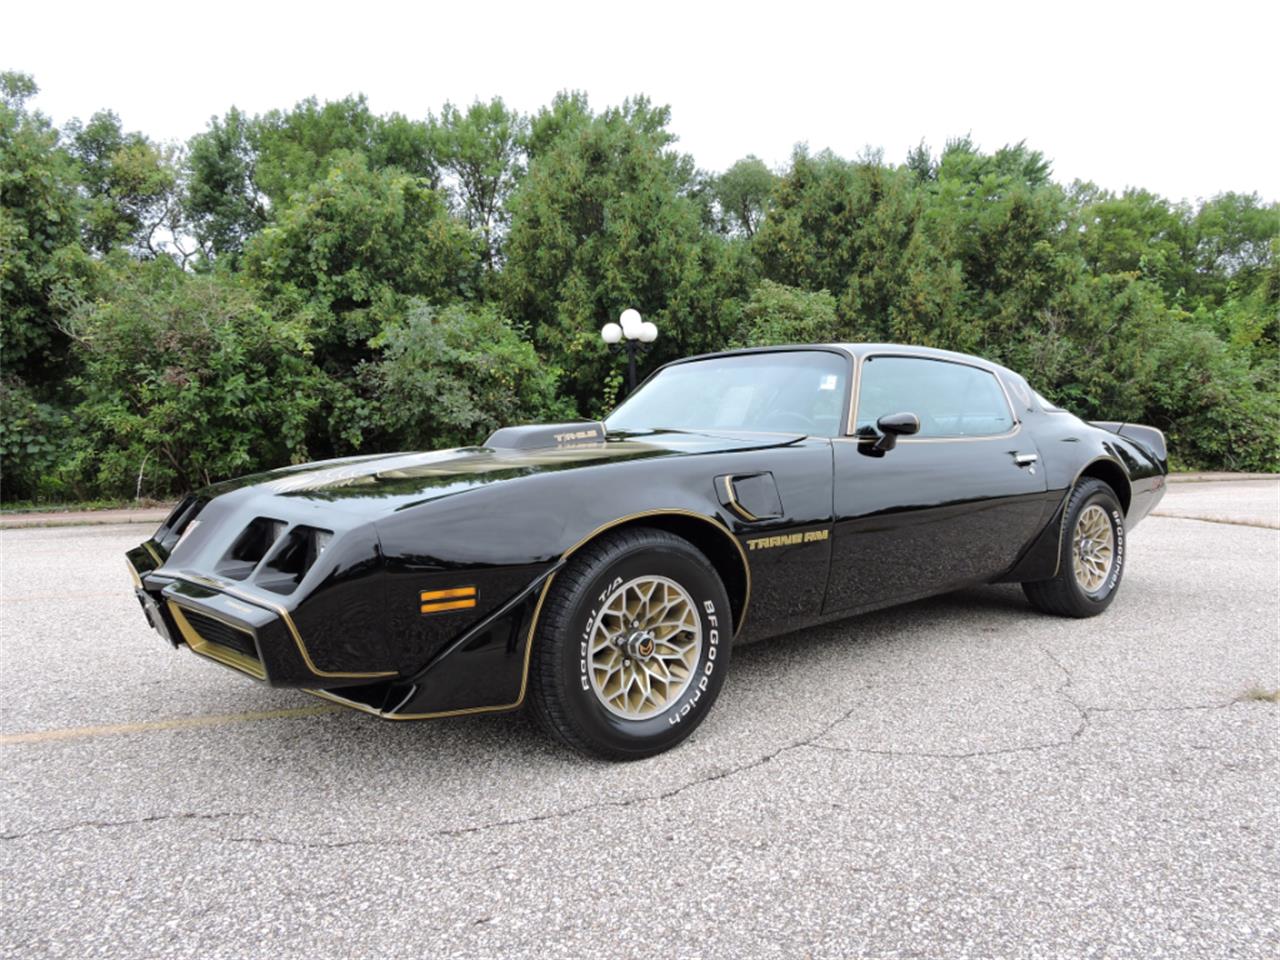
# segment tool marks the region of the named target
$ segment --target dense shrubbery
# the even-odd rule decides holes
[[[61,479],[77,492],[114,494],[187,489],[270,464],[280,464],[307,457],[307,431],[324,391],[325,381],[313,364],[305,325],[292,318],[277,320],[257,302],[251,290],[235,278],[216,275],[188,276],[168,258],[122,264],[113,271],[113,287],[75,313],[70,323],[82,369],[73,380],[80,398],[73,411],[76,433],[60,466]]]
[[[105,111],[58,132],[26,103],[36,89],[30,78],[6,73],[0,83],[0,449],[3,499],[157,496],[264,466],[364,451],[474,443],[502,422],[599,414],[616,396],[621,359],[604,348],[596,331],[626,306],[636,306],[662,330],[645,363],[727,346],[830,340],[904,341],[979,353],[1023,371],[1042,392],[1084,416],[1140,420],[1165,428],[1180,466],[1280,469],[1280,208],[1253,195],[1226,194],[1190,207],[1136,189],[1117,196],[1087,183],[1054,184],[1045,158],[1020,144],[988,154],[959,139],[935,155],[921,146],[896,166],[873,154],[853,161],[801,149],[777,172],[751,156],[714,176],[674,149],[666,111],[641,98],[596,114],[581,94],[563,95],[533,117],[512,113],[499,99],[420,120],[372,114],[359,96],[251,117],[232,109],[183,147],[158,145]]]
[[[380,362],[365,368],[370,396],[377,397],[384,419],[383,445],[398,443],[411,448],[447,447],[473,443],[516,417],[552,421],[577,415],[571,403],[557,396],[558,371],[545,365],[529,342],[491,305],[455,304],[439,310],[419,303],[410,309],[406,321],[389,326],[375,344],[383,349]]]

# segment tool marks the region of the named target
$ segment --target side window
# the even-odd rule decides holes
[[[978,368],[955,362],[909,357],[877,356],[865,359],[861,364],[856,429],[860,433],[875,429],[876,420],[887,414],[907,412],[916,414],[922,423],[918,436],[941,438],[999,435],[1013,429],[1013,418],[1005,395],[994,375]]]

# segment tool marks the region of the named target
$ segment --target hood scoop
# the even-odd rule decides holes
[[[560,449],[602,445],[606,439],[606,429],[604,423],[597,421],[578,421],[558,424],[540,424],[500,428],[485,441],[484,446],[493,449],[519,450]]]

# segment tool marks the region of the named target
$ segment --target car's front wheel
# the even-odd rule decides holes
[[[633,528],[610,534],[582,548],[556,576],[541,613],[530,666],[530,698],[532,710],[553,737],[582,752],[612,759],[638,759],[669,749],[689,735],[703,719],[716,698],[727,671],[732,639],[732,617],[725,588],[711,563],[688,542],[668,532],[649,528]]]
[[[1107,608],[1113,600],[1122,578],[1125,560],[1125,534],[1123,510],[1112,488],[1100,480],[1086,479],[1076,487],[1068,501],[1061,543],[1058,574],[1051,580],[1023,583],[1022,587],[1029,601],[1040,610],[1056,615],[1080,618],[1095,616]]]

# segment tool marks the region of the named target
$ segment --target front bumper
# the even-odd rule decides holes
[[[416,719],[516,709],[524,699],[533,631],[552,571],[544,571],[513,597],[479,620],[460,628],[439,651],[407,668],[362,672],[337,672],[317,665],[289,609],[267,597],[257,596],[240,586],[167,565],[163,548],[150,541],[126,553],[136,594],[150,626],[174,647],[186,646],[196,654],[273,686],[300,688],[387,719]],[[351,666],[396,665],[400,661],[379,651],[391,646],[361,639],[359,649],[347,646]],[[378,627],[388,636],[400,636],[400,625],[390,616]],[[303,615],[307,630],[319,629],[315,611]],[[329,626],[329,636],[343,635],[340,623]],[[321,611],[341,610],[332,603]]]
[[[250,596],[232,586],[198,576],[161,570],[154,553],[139,546],[126,555],[138,599],[149,625],[175,648],[184,645],[197,654],[272,685],[286,687],[338,687],[364,684],[397,676],[394,671],[341,672],[324,670],[316,665],[288,610],[269,600]]]

